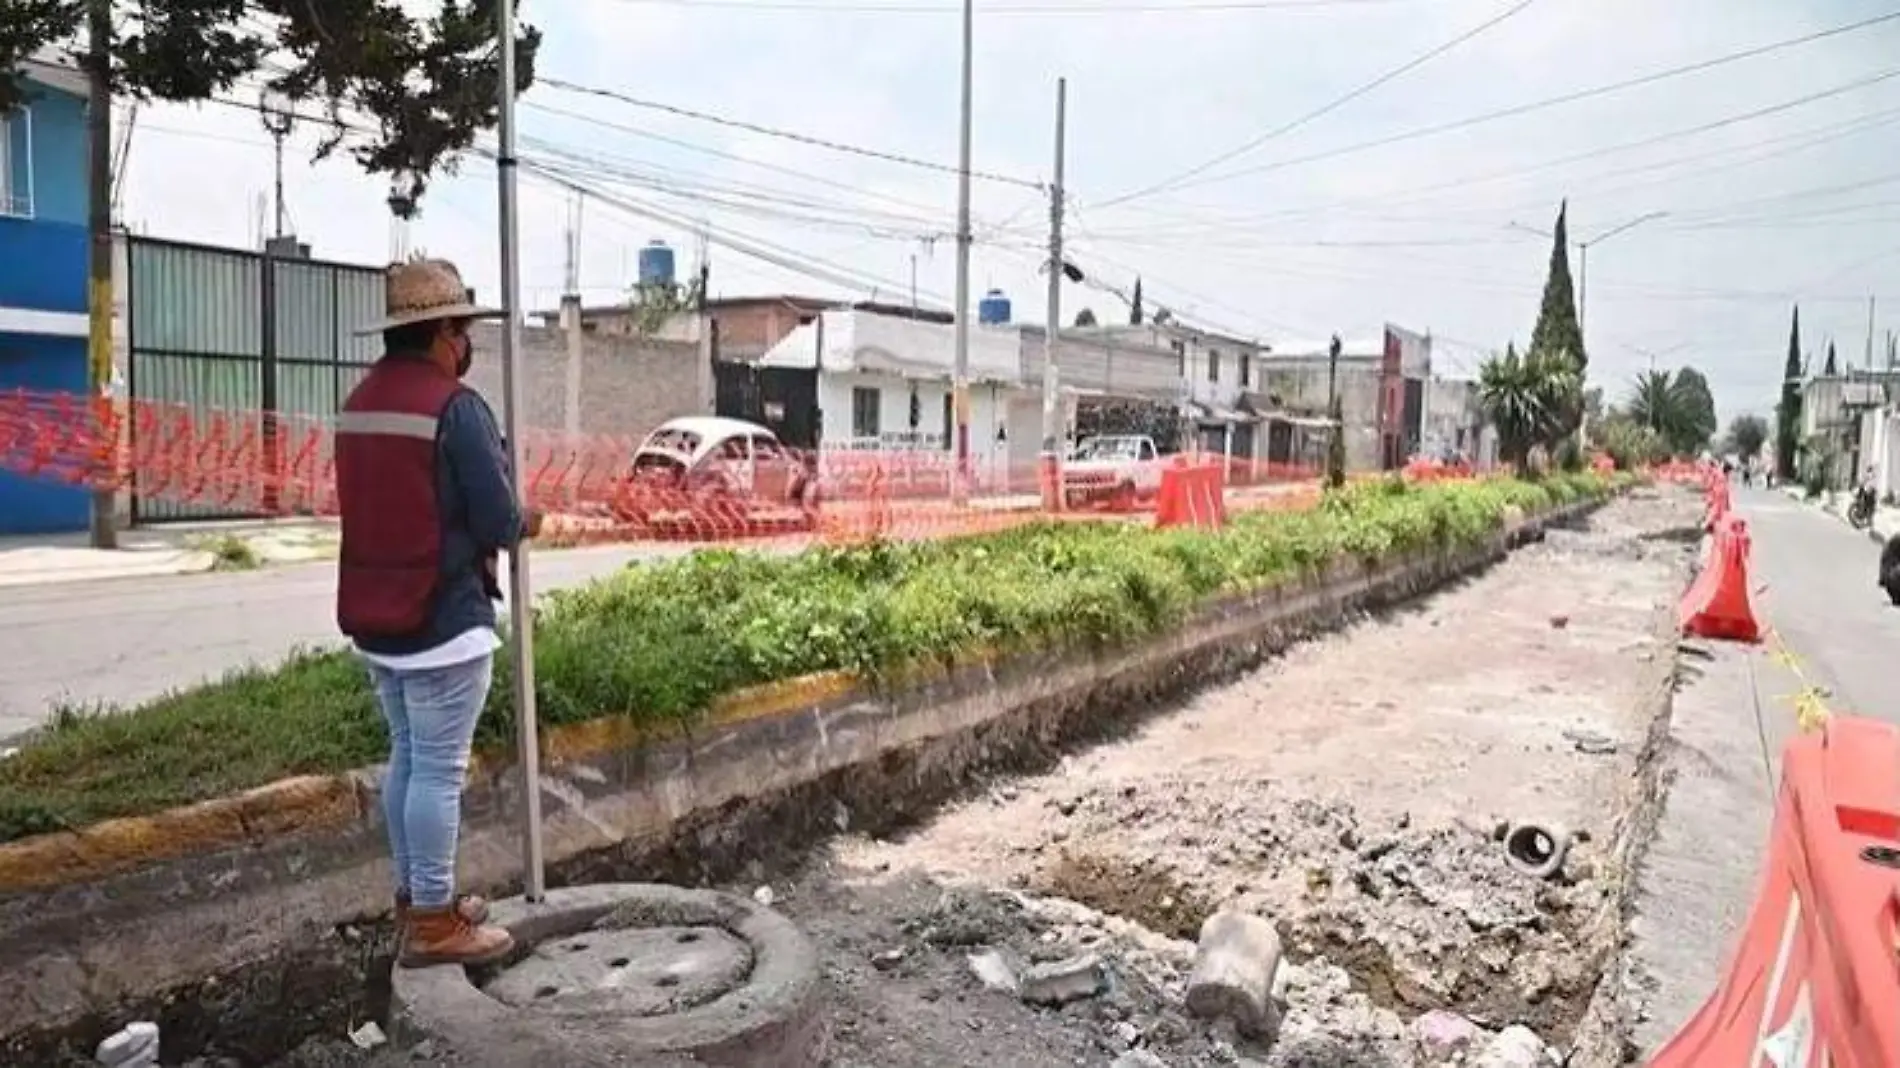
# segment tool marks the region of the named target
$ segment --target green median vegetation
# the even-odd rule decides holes
[[[548,727],[619,715],[657,726],[690,723],[722,695],[754,685],[840,669],[875,680],[896,671],[982,653],[1113,646],[1177,626],[1207,600],[1293,581],[1345,555],[1374,562],[1410,552],[1469,547],[1498,530],[1512,507],[1528,514],[1612,491],[1622,479],[1576,473],[1536,481],[1496,480],[1409,486],[1392,479],[1332,492],[1313,510],[1240,513],[1220,532],[1165,530],[1114,522],[1037,523],[997,534],[941,541],[811,549],[793,556],[716,551],[630,569],[584,587],[548,595],[538,608],[535,641],[539,714]],[[222,796],[293,775],[336,773],[384,760],[386,739],[364,669],[348,651],[300,653],[276,668],[252,669],[127,710],[63,712],[17,753],[0,761],[0,842]],[[512,737],[510,682],[503,657],[477,746],[503,748]]]

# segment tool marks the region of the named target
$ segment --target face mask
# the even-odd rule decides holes
[[[472,365],[473,348],[472,339],[465,337],[461,339],[461,348],[455,364],[455,374],[458,379],[466,377]]]

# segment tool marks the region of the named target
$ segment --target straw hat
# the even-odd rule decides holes
[[[471,294],[452,262],[435,259],[417,259],[387,267],[385,282],[386,315],[383,319],[359,328],[356,332],[358,336],[372,335],[395,327],[436,320],[495,318],[503,314],[497,310],[476,305],[470,301]]]

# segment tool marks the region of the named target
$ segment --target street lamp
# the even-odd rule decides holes
[[[275,158],[275,220],[274,237],[282,239],[286,233],[286,209],[284,195],[284,165],[285,143],[296,123],[296,116],[292,108],[292,101],[280,91],[272,87],[267,87],[260,93],[259,108],[261,123],[274,142]]]
[[[1579,338],[1587,354],[1589,348],[1586,334],[1587,312],[1587,254],[1590,247],[1631,229],[1643,223],[1667,216],[1668,211],[1655,211],[1636,217],[1586,240],[1580,239],[1575,242],[1580,250],[1578,277],[1578,302]],[[1520,230],[1553,239],[1555,235],[1550,232],[1511,221],[1506,228]]]

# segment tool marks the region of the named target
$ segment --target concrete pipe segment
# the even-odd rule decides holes
[[[788,919],[749,900],[724,893],[645,884],[612,884],[552,890],[538,906],[519,898],[494,903],[492,921],[508,928],[522,949],[507,965],[473,974],[460,966],[394,971],[394,1018],[407,1037],[428,1040],[459,1064],[513,1068],[535,1065],[722,1066],[729,1068],[813,1068],[823,1062],[828,1031],[822,1018],[816,949]]]

